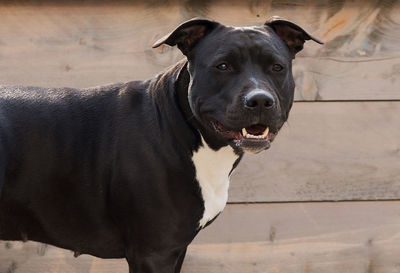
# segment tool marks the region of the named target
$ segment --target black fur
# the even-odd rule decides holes
[[[158,42],[157,46],[163,43],[178,44],[187,58],[151,80],[130,82],[80,90],[68,88],[51,89],[35,87],[9,86],[0,87],[0,240],[32,240],[50,244],[84,254],[89,254],[103,258],[127,258],[131,272],[179,272],[188,246],[199,230],[199,223],[204,211],[204,204],[192,159],[193,152],[200,148],[202,135],[210,147],[217,150],[230,144],[240,157],[248,148],[218,134],[209,122],[215,118],[231,131],[256,124],[264,124],[276,133],[287,119],[293,100],[294,85],[291,72],[291,55],[289,49],[268,25],[239,30],[206,20],[192,20]],[[268,90],[278,100],[273,109],[255,111],[244,106],[243,97],[255,86],[250,78],[257,79],[261,88]],[[275,73],[268,70],[274,62],[281,62],[286,68],[285,72]],[[232,71],[222,72],[215,68],[221,60],[232,66]],[[258,151],[268,148],[249,143]]]

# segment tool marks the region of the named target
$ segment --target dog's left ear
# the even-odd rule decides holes
[[[192,19],[185,22],[180,25],[173,31],[169,34],[158,40],[153,46],[153,48],[156,48],[163,44],[173,46],[177,45],[184,55],[187,55],[194,47],[199,41],[213,30],[220,25],[219,23],[212,21],[204,19]]]
[[[303,49],[303,45],[306,40],[312,40],[320,44],[323,44],[323,42],[309,34],[299,26],[294,23],[276,16],[272,16],[269,20],[266,21],[265,25],[271,27],[275,32],[287,45],[291,54],[294,60],[296,54]]]

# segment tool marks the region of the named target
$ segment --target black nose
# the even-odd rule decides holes
[[[248,108],[252,109],[259,108],[264,108],[268,109],[272,108],[275,104],[275,100],[273,96],[268,92],[264,90],[253,90],[246,95],[244,99],[245,99],[245,107]]]

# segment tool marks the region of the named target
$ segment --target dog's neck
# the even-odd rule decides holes
[[[238,154],[228,145],[210,134],[195,117],[189,104],[188,97],[190,79],[190,75],[187,69],[187,62],[181,67],[175,82],[175,96],[178,104],[186,120],[198,135],[201,135],[201,145],[197,149],[193,151],[192,161],[195,168],[196,178],[199,184],[204,205],[204,210],[203,215],[199,222],[199,228],[204,228],[209,224],[223,211],[228,199],[229,179],[232,172],[240,161],[242,154]]]

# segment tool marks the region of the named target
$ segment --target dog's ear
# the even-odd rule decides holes
[[[323,44],[323,42],[307,33],[307,32],[300,27],[294,23],[276,16],[274,16],[266,21],[265,25],[273,29],[278,36],[286,43],[288,47],[293,59],[294,59],[296,54],[303,49],[303,45],[306,40],[312,40],[320,44]]]
[[[190,51],[196,44],[200,40],[213,30],[220,25],[219,23],[212,21],[204,19],[192,19],[185,22],[178,26],[174,31],[158,40],[153,46],[153,48],[156,48],[163,44],[173,46],[177,45],[184,55],[187,55]]]

